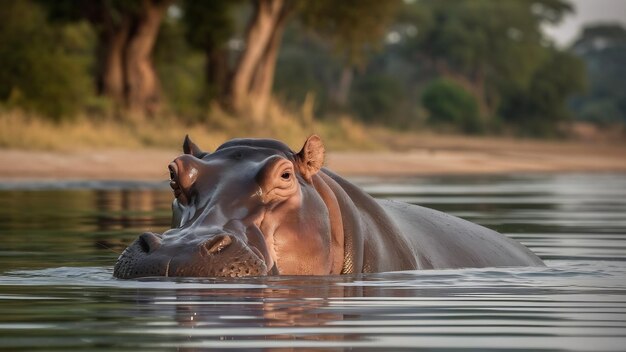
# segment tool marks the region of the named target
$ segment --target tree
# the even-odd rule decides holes
[[[96,83],[99,94],[109,97],[117,104],[126,107],[131,113],[152,114],[158,110],[161,101],[159,81],[151,61],[152,52],[162,19],[173,0],[93,0],[89,1],[75,0],[38,0],[49,8],[50,18],[64,20],[75,20],[83,18],[91,22],[98,35]]]
[[[224,62],[230,61],[225,56],[225,43],[233,33],[232,17],[227,16],[233,2],[220,0],[208,2],[197,2],[187,1],[183,7],[185,11],[185,21],[188,27],[188,39],[198,47],[203,47],[207,54],[207,77],[210,84],[215,87],[223,105],[238,113],[247,112],[258,121],[262,121],[264,112],[271,97],[277,59],[284,30],[290,18],[297,14],[300,21],[308,28],[330,39],[334,48],[347,60],[349,69],[344,72],[339,95],[346,99],[352,72],[352,67],[355,63],[364,61],[365,51],[374,47],[384,33],[385,21],[391,19],[391,9],[397,7],[398,1],[352,0],[337,1],[323,0],[306,2],[285,0],[254,0],[244,36],[244,45],[232,69],[226,71]],[[229,72],[225,79],[223,72]]]
[[[465,132],[476,132],[480,130],[480,120],[478,108],[475,98],[456,82],[444,79],[439,79],[432,82],[424,91],[422,97],[423,106],[427,109],[430,115],[429,118],[433,124],[448,124],[458,128]]]
[[[527,88],[523,88],[516,86],[510,87],[500,107],[500,112],[506,122],[512,123],[522,128],[526,133],[534,135],[549,135],[554,133],[558,123],[566,121],[570,118],[570,114],[565,103],[569,97],[584,90],[586,86],[586,80],[583,62],[569,53],[553,49],[547,52],[547,56],[543,63],[530,77],[530,82]]]
[[[253,14],[247,28],[245,38],[245,48],[241,54],[232,75],[229,90],[229,102],[236,112],[249,108],[254,118],[259,119],[264,113],[271,94],[277,56],[286,22],[293,9],[293,4],[284,0],[259,0],[254,2]]]
[[[612,123],[619,122],[626,123],[626,84],[624,79],[626,72],[626,29],[620,24],[597,24],[585,28],[572,47],[572,52],[584,60],[586,64],[586,71],[589,82],[589,89],[587,93],[574,98],[571,105],[579,119],[601,123]]]
[[[547,23],[555,23],[574,10],[568,2],[561,0],[520,0],[514,1],[460,0],[453,3],[433,0],[424,0],[415,3],[412,9],[404,14],[402,20],[417,25],[417,35],[412,38],[407,38],[407,54],[427,64],[442,76],[455,80],[473,93],[479,102],[481,111],[484,115],[493,115],[497,110],[500,98],[497,87],[497,81],[506,80],[519,87],[528,87],[533,73],[542,63],[546,43],[541,30],[541,25]]]
[[[258,122],[262,121],[272,90],[276,60],[283,32],[288,18],[295,8],[295,2],[287,0],[252,0],[252,12],[244,36],[245,46],[235,61],[235,65],[231,70],[227,64],[230,60],[226,56],[225,44],[232,33],[233,21],[228,12],[234,3],[222,0],[206,2],[194,2],[189,0],[184,3],[184,18],[188,27],[187,38],[194,46],[203,48],[207,55],[206,75],[207,81],[223,106],[239,114],[247,113]]]
[[[330,91],[330,100],[340,107],[345,107],[348,101],[348,97],[353,79],[355,67],[363,67],[367,59],[373,51],[382,47],[384,37],[399,5],[400,1],[358,0],[345,0],[341,1],[325,0],[308,1],[301,12],[300,18],[304,25],[322,37],[328,40],[332,49],[343,63],[343,68],[339,74],[338,83]]]
[[[35,111],[57,120],[64,118],[71,117],[92,94],[88,72],[90,60],[84,60],[90,56],[85,53],[91,50],[89,43],[94,35],[87,26],[81,25],[59,27],[50,25],[47,20],[45,11],[34,2],[22,0],[5,1],[0,8],[0,75],[0,101],[8,105]]]
[[[500,1],[478,0],[459,0],[452,2],[429,0],[421,0],[413,2],[405,2],[392,26],[396,44],[389,44],[383,55],[386,59],[377,58],[373,61],[387,63],[381,67],[368,68],[369,72],[386,73],[394,65],[399,68],[396,54],[414,67],[412,77],[405,68],[401,75],[395,74],[396,79],[402,80],[407,88],[415,91],[406,95],[408,99],[414,98],[434,80],[441,78],[454,82],[472,95],[479,106],[480,125],[488,128],[497,128],[503,122],[531,133],[550,133],[559,122],[567,118],[569,114],[566,108],[567,99],[584,86],[580,62],[571,55],[555,47],[553,43],[545,37],[541,29],[542,25],[557,23],[574,10],[567,0],[504,0]],[[418,111],[413,113],[418,120],[423,115]]]
[[[233,15],[234,9],[241,1],[229,0],[195,1],[189,0],[182,3],[183,17],[185,25],[185,38],[191,46],[205,52],[205,69],[206,99],[222,99],[228,88],[229,66],[228,40],[235,35],[235,25]]]

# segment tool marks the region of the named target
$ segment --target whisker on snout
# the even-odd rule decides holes
[[[119,252],[110,247],[99,241],[96,241],[96,245],[97,245],[112,252],[116,254],[121,255],[122,252]]]

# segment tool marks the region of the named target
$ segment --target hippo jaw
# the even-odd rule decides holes
[[[265,257],[259,249],[245,243],[236,236],[224,233],[215,234],[206,236],[197,236],[183,235],[171,234],[161,235],[148,232],[143,234],[122,252],[114,268],[113,276],[122,279],[126,279],[161,276],[166,277],[225,277],[266,276],[269,272],[266,263]]]

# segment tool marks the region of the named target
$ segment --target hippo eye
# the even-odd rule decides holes
[[[287,172],[283,172],[285,173],[282,173],[281,178],[285,180],[288,180],[290,178],[291,174],[292,173]]]

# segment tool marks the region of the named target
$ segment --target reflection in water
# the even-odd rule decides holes
[[[0,255],[0,268],[37,268],[55,265],[110,265],[126,246],[142,232],[148,230],[161,232],[169,228],[171,193],[159,188],[147,188],[129,189],[80,189],[60,190],[8,190],[0,191]]]
[[[527,245],[547,261],[547,268],[496,268],[385,273],[350,276],[241,278],[237,279],[170,279],[118,280],[111,278],[111,268],[120,250],[144,230],[160,232],[168,228],[170,193],[162,188],[123,189],[0,190],[0,347],[10,350],[174,350],[195,351],[207,349],[280,350],[287,348],[346,350],[357,349],[464,350],[623,351],[626,344],[626,177],[621,175],[554,175],[542,176],[411,179],[390,181],[360,180],[376,196],[412,201],[458,215],[499,230]]]
[[[199,343],[205,344],[209,341],[255,340],[261,338],[265,340],[284,341],[298,340],[321,341],[331,341],[340,340],[349,336],[319,332],[315,333],[297,334],[295,329],[302,328],[309,330],[316,327],[322,327],[330,323],[343,320],[343,315],[328,311],[331,298],[344,297],[345,287],[332,285],[334,281],[329,281],[322,285],[310,287],[310,282],[292,278],[272,281],[272,286],[253,291],[241,289],[235,286],[231,289],[220,290],[206,289],[192,289],[176,290],[175,300],[162,302],[159,296],[153,298],[161,305],[175,305],[175,320],[178,326],[182,328],[181,332],[188,333],[190,345]]]
[[[159,205],[157,194],[154,190],[123,190],[96,190],[94,193],[94,207],[97,213],[95,217],[96,231],[102,234],[113,234],[117,231],[129,228],[150,228],[150,225],[156,223],[155,211]],[[121,252],[128,244],[126,240],[116,236],[107,236],[95,239],[95,245],[101,247]]]
[[[98,212],[97,223],[99,230],[121,229],[131,227],[139,226],[153,223],[155,219],[154,212],[159,205],[157,194],[154,190],[123,190],[109,191],[99,190],[94,192],[95,198],[95,208]]]
[[[4,346],[18,346],[14,336],[28,337],[28,346],[45,347],[51,343],[68,349],[102,345],[115,349],[157,350],[162,349],[196,350],[208,347],[227,348],[264,348],[293,347],[340,348],[347,347],[478,349],[491,348],[497,350],[536,348],[548,350],[621,351],[625,343],[626,313],[624,298],[626,283],[622,279],[626,268],[625,264],[565,262],[556,261],[546,268],[482,269],[401,272],[357,276],[220,279],[192,279],[124,281],[110,279],[111,272],[98,267],[49,269],[12,272],[1,279],[3,287],[3,308],[5,324],[0,324],[0,339]],[[68,307],[68,302],[73,302],[80,307]],[[30,340],[34,335],[46,338]],[[18,284],[27,290],[17,291]]]

